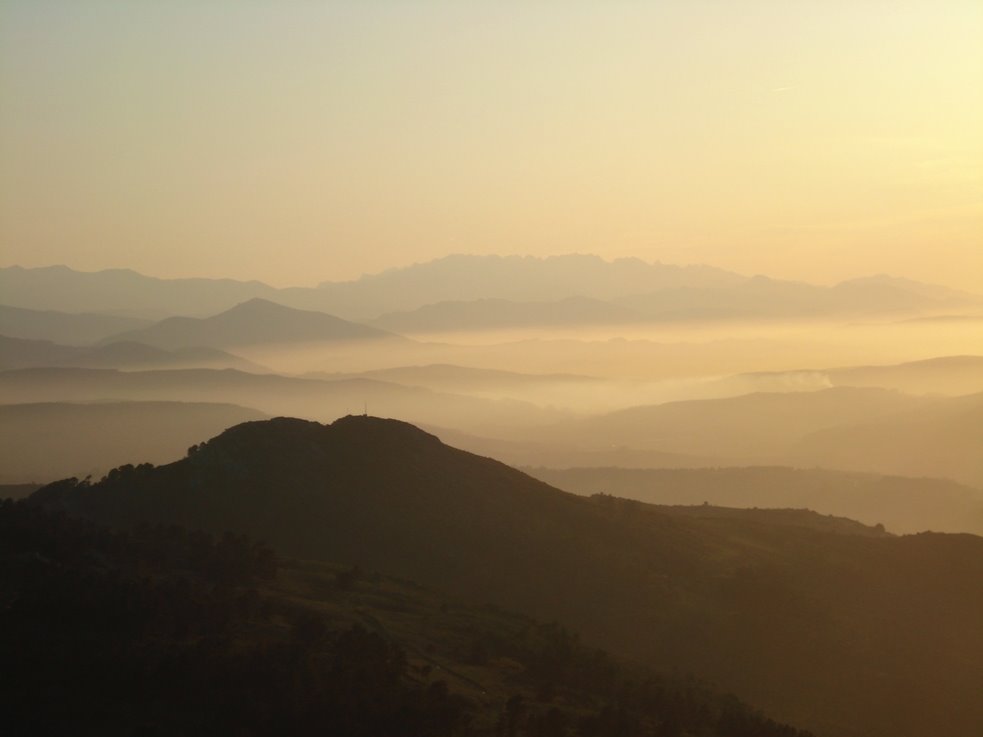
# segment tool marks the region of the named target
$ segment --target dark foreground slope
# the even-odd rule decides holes
[[[761,717],[732,697],[721,697],[692,682],[658,676],[587,647],[565,629],[494,609],[464,607],[416,584],[323,563],[278,560],[269,548],[241,536],[212,537],[173,526],[145,526],[119,533],[29,505],[0,502],[0,631],[0,699],[5,734],[138,735],[415,735],[663,735],[699,734],[708,737],[804,737],[808,735]]]
[[[983,702],[978,698],[983,677],[983,539],[969,535],[863,536],[754,514],[684,513],[606,497],[584,498],[561,492],[497,462],[452,449],[410,425],[367,417],[349,417],[328,426],[288,419],[241,424],[200,447],[184,460],[166,467],[121,470],[93,487],[63,482],[39,490],[32,499],[119,525],[143,518],[261,536],[291,555],[339,561],[418,580],[473,600],[489,601],[567,622],[607,646],[666,668],[676,667],[705,676],[782,719],[832,736],[899,737],[929,734],[975,734],[983,730]]]

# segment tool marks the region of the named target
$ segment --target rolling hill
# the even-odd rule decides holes
[[[540,434],[540,438],[579,443],[586,448],[622,446],[638,449],[649,448],[667,452],[740,459],[775,460],[810,432],[931,406],[938,400],[915,397],[881,389],[844,387],[805,392],[757,393],[720,399],[684,401],[637,407],[597,416],[556,428],[555,434]]]
[[[53,401],[86,402],[108,400],[221,402],[251,407],[270,415],[286,414],[327,421],[365,408],[410,418],[418,422],[465,427],[477,432],[511,426],[516,423],[524,425],[545,425],[559,422],[567,413],[516,401],[487,399],[439,392],[370,379],[326,380],[293,378],[271,374],[257,374],[228,369],[176,369],[160,371],[121,371],[102,369],[48,368],[0,371],[0,404]]]
[[[107,314],[77,314],[47,310],[36,310],[0,305],[0,335],[27,340],[47,341],[74,346],[88,345],[120,332],[137,329],[152,324],[150,320]],[[6,299],[12,296],[0,290]]]
[[[200,346],[217,347],[229,347],[272,343],[276,344],[285,343],[366,340],[406,340],[385,331],[351,322],[323,313],[290,308],[264,299],[254,298],[216,315],[207,318],[171,317],[148,327],[109,337],[105,342],[134,341],[164,349],[176,349]]]
[[[563,469],[525,468],[527,473],[558,488],[584,495],[602,493],[663,505],[699,505],[707,502],[712,505],[740,508],[807,508],[820,513],[848,517],[870,525],[882,524],[891,532],[908,534],[922,531],[961,532],[983,535],[983,490],[946,480],[782,467],[651,469],[584,467]]]
[[[506,734],[542,737],[597,734],[809,737],[806,733],[774,722],[732,697],[716,693],[690,677],[671,676],[611,657],[556,623],[547,624],[491,606],[469,606],[442,592],[374,572],[313,561],[283,560],[267,546],[239,535],[216,537],[179,528],[147,525],[116,532],[27,504],[0,503],[0,600],[10,603],[0,612],[0,704],[7,733],[101,735],[152,733],[161,737],[237,734],[304,737],[337,734],[356,737],[489,737]]]
[[[848,470],[950,478],[983,489],[983,442],[983,393],[959,397],[944,397],[930,407],[886,417],[860,420],[847,425],[816,430],[801,438],[785,455],[788,460],[799,465],[817,465]]]
[[[350,416],[327,426],[285,418],[236,426],[196,448],[182,461],[158,468],[123,468],[94,486],[59,481],[34,493],[31,501],[119,525],[146,519],[220,531],[232,529],[268,540],[289,555],[335,561],[420,581],[471,601],[487,601],[569,623],[600,644],[644,661],[700,674],[777,717],[832,737],[913,737],[931,733],[974,734],[983,727],[978,685],[983,679],[983,587],[983,537],[936,534],[895,537],[869,530],[862,535],[800,512],[794,515],[655,507],[608,497],[584,498],[562,492],[495,461],[449,448],[433,437],[401,422]]]
[[[94,272],[78,271],[61,265],[38,268],[26,268],[15,266],[0,269],[0,290],[5,303],[35,310],[57,310],[65,312],[116,313],[152,320],[172,315],[205,315],[228,309],[238,303],[257,297],[272,298],[276,292],[274,288],[260,282],[243,282],[226,279],[161,279],[144,275],[128,269],[111,269]]]

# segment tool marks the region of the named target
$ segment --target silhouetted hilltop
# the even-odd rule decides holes
[[[769,521],[769,514],[680,511],[609,497],[582,498],[558,490],[499,463],[447,447],[432,436],[404,423],[354,415],[327,426],[285,418],[236,426],[191,451],[189,457],[164,467],[121,468],[93,486],[62,481],[35,492],[31,500],[119,525],[145,519],[222,531],[231,529],[266,539],[288,554],[354,564],[417,580],[474,600],[487,601],[566,621],[602,644],[651,662],[704,675],[782,718],[835,736],[906,737],[931,733],[942,723],[952,734],[971,734],[983,727],[983,709],[976,686],[983,677],[983,633],[978,626],[983,604],[983,538],[966,535],[870,536]]]
[[[378,329],[350,322],[324,313],[290,308],[264,299],[254,298],[209,318],[171,317],[148,327],[120,334],[106,339],[110,342],[131,340],[166,349],[184,348],[196,346],[224,347],[270,343],[281,343],[378,339],[397,339],[395,335]]]

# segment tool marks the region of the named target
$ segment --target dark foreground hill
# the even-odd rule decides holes
[[[664,668],[678,668],[705,676],[779,718],[831,736],[912,737],[928,734],[977,734],[983,729],[983,703],[978,697],[983,675],[983,537],[931,534],[902,537],[848,532],[766,514],[678,511],[605,497],[585,498],[562,492],[497,462],[455,450],[410,425],[367,417],[350,417],[328,425],[285,419],[242,424],[205,443],[180,462],[158,468],[123,468],[93,486],[64,481],[38,490],[32,500],[119,525],[145,519],[247,533],[266,539],[290,555],[336,561],[418,580],[471,600],[488,601],[566,622],[605,646]]]
[[[266,546],[240,536],[213,537],[174,526],[144,526],[120,533],[21,503],[0,502],[0,660],[0,703],[5,734],[135,735],[376,735],[507,735],[535,737],[635,735],[730,737],[809,737],[804,733],[762,717],[732,697],[722,697],[690,680],[661,676],[584,645],[566,629],[490,607],[468,607],[415,584],[330,564],[281,560]]]

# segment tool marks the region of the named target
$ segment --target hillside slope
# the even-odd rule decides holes
[[[942,479],[916,478],[813,469],[773,467],[688,468],[684,469],[657,468],[641,469],[608,467],[552,469],[539,467],[523,469],[529,474],[559,488],[584,495],[603,493],[662,505],[697,505],[705,503],[738,508],[806,508],[825,514],[845,516],[871,525],[882,524],[892,533],[911,533],[925,531],[983,533],[983,490]]]
[[[0,611],[0,703],[7,732],[84,735],[153,734],[163,737],[225,734],[370,737],[408,736],[535,737],[603,734],[726,737],[808,737],[804,733],[762,717],[732,697],[718,695],[698,683],[626,664],[583,643],[565,628],[489,607],[471,607],[419,584],[325,563],[279,559],[268,547],[237,535],[215,538],[176,527],[146,526],[117,533],[26,504],[0,503],[0,600],[13,603]]]
[[[182,461],[159,468],[123,469],[91,487],[64,481],[38,490],[31,500],[119,525],[146,518],[217,530],[233,529],[266,539],[288,554],[355,564],[434,585],[469,600],[488,601],[569,623],[603,645],[632,656],[703,675],[780,718],[834,737],[912,737],[929,733],[972,734],[983,730],[983,704],[977,699],[983,676],[983,586],[983,537],[932,534],[904,537],[844,533],[753,514],[686,513],[603,497],[586,499],[557,490],[497,462],[453,449],[408,424],[367,417],[348,417],[327,426],[285,418],[236,426],[198,448]]]

